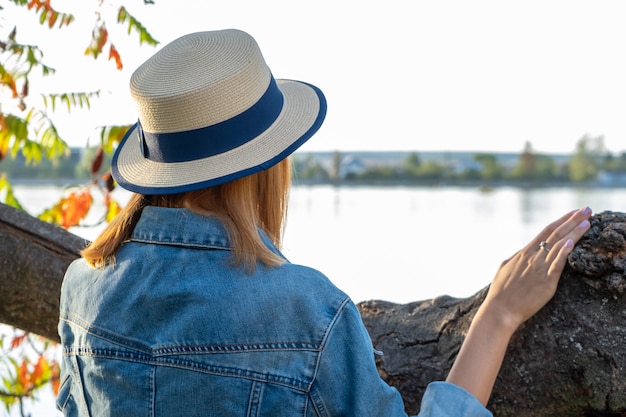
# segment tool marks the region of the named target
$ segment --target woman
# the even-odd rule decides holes
[[[296,81],[274,80],[253,38],[237,29],[185,35],[169,44],[140,66],[130,79],[131,92],[139,107],[139,122],[131,128],[117,149],[112,162],[113,176],[121,186],[135,193],[123,211],[68,269],[62,288],[59,330],[64,350],[62,383],[56,405],[68,416],[405,416],[403,404],[398,392],[381,380],[376,370],[373,346],[353,302],[317,270],[289,263],[279,251],[287,206],[290,177],[289,155],[318,130],[326,114],[324,94],[312,85]],[[490,416],[485,407],[512,333],[553,296],[568,253],[589,226],[589,208],[570,212],[548,226],[530,244],[501,265],[446,381],[430,383],[422,402],[421,416]]]

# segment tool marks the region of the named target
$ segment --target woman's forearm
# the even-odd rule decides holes
[[[447,379],[447,381],[463,388],[476,397],[483,405],[487,404],[507,349],[508,344],[516,326],[510,327],[507,323],[501,322],[492,314],[487,314],[481,309],[477,313]]]

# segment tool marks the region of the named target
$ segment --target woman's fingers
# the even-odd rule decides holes
[[[573,248],[574,245],[590,227],[589,219],[591,215],[591,211],[587,206],[561,218],[557,222],[553,223],[554,229],[539,244],[538,248],[545,256],[545,261],[548,266],[547,274],[547,278],[553,278],[558,279],[566,263],[567,257]]]
[[[557,248],[558,250],[557,254],[549,268],[547,276],[548,279],[554,279],[559,280],[561,273],[563,270],[567,261],[567,257],[573,248],[574,244],[574,240],[570,238],[565,241],[565,243],[559,247],[554,248],[556,253]],[[583,228],[586,225],[582,224]]]
[[[591,216],[592,211],[589,207],[585,207],[566,214],[546,227],[531,243],[537,247],[544,241],[547,249],[550,249],[561,241],[565,242],[564,238],[571,238],[575,243],[582,235],[586,230],[586,222]],[[581,223],[583,227],[581,228]]]
[[[565,266],[569,254],[572,250],[574,245],[588,229],[591,210],[586,207],[566,214],[548,226],[522,250],[518,252],[511,258],[502,264],[492,284],[486,301],[490,311],[493,307],[504,318],[508,317],[507,322],[519,325],[537,312],[553,295],[556,290],[561,273]]]

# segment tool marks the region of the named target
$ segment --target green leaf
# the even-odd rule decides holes
[[[47,12],[47,10],[45,9],[43,9],[40,15],[39,23],[42,25],[46,22]]]
[[[25,140],[22,148],[22,152],[26,160],[27,165],[32,162],[37,163],[41,161],[43,152],[42,147],[40,144],[30,140]]]
[[[56,109],[56,103],[58,99],[67,106],[67,110],[71,113],[72,108],[90,108],[90,98],[99,98],[101,92],[99,91],[71,93],[55,94],[50,94],[43,97],[44,107],[49,108],[53,111]]]
[[[25,211],[24,209],[15,196],[13,190],[11,183],[7,179],[5,175],[0,175],[0,197],[4,192],[4,203],[10,206],[20,210]]]
[[[100,136],[101,140],[101,145],[107,154],[112,154],[114,149],[116,145],[120,143],[122,139],[129,129],[130,129],[131,125],[121,125],[119,126],[108,126],[101,128]]]
[[[22,141],[26,140],[28,136],[28,120],[20,118],[11,114],[7,114],[4,118],[5,129],[0,132],[0,146],[7,150],[11,149],[12,158],[14,157]],[[17,148],[15,147],[17,143]]]
[[[24,120],[14,115],[5,115],[5,121],[6,129],[0,132],[0,146],[4,145],[7,150],[10,150],[11,157],[14,158],[20,150],[27,160],[27,163],[39,163],[44,155],[49,159],[54,159],[61,156],[69,154],[70,149],[66,142],[60,137],[56,128],[50,119],[46,117],[43,113],[35,111],[31,109]],[[34,131],[34,139],[29,137],[29,125]]]
[[[134,28],[139,34],[139,41],[140,45],[144,43],[154,46],[158,45],[159,42],[155,39],[150,34],[147,30],[138,20],[128,13],[127,9],[121,6],[118,11],[118,23],[124,23],[128,22],[128,34],[130,35]]]
[[[73,104],[75,104],[74,100],[72,100],[72,97],[74,97],[70,94],[62,94],[61,96],[61,100],[65,102],[67,107],[68,112],[70,112]]]
[[[26,6],[28,4],[28,0],[10,0],[13,1],[16,5],[21,6]]]
[[[10,154],[12,158],[16,158],[15,157],[19,151],[23,142],[24,142],[28,139],[25,138],[24,139],[17,141],[19,140],[14,140],[12,145]]]
[[[52,74],[56,72],[56,71],[54,68],[44,65],[40,63],[41,68],[42,70],[42,74],[45,76],[51,75]]]

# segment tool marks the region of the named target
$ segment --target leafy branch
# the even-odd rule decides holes
[[[49,28],[53,28],[58,21],[58,28],[67,26],[74,21],[74,17],[72,14],[59,12],[52,8],[50,4],[50,0],[29,0],[27,6],[28,10],[34,9],[36,13],[39,13],[39,22],[42,26],[47,23]],[[22,5],[26,2],[20,1],[16,4]]]
[[[31,90],[36,90],[36,85],[29,86],[29,79],[33,70],[40,68],[44,76],[53,75],[55,70],[43,63],[43,53],[37,46],[21,44],[17,39],[17,27],[4,39],[0,39],[0,91],[5,99],[0,108],[0,162],[4,157],[14,159],[21,152],[24,156],[27,164],[36,164],[43,159],[53,160],[69,153],[69,146],[61,137],[48,113],[53,113],[57,106],[64,105],[70,111],[75,108],[90,108],[92,100],[99,98],[100,92],[73,92],[41,95],[42,103],[35,106],[26,103]],[[5,336],[0,335],[0,403],[4,404],[7,410],[17,406],[24,417],[24,400],[33,399],[40,387],[51,385],[54,392],[58,391],[59,364],[50,356],[51,346],[41,341],[36,342],[43,348],[38,350],[32,343],[28,349],[16,349],[22,341],[31,337],[23,335],[13,337],[10,345],[4,343]],[[115,185],[104,157],[111,154],[130,126],[102,126],[100,134],[101,143],[90,164],[91,182],[68,189],[61,199],[43,212],[39,217],[66,228],[80,226],[92,207],[94,188],[104,196],[104,213],[100,221],[110,221],[121,208],[111,195]],[[61,29],[71,24],[75,19],[73,14],[60,12],[51,6],[51,0],[8,0],[20,7],[24,7],[33,12],[39,25]],[[96,59],[108,49],[108,60],[114,62],[117,69],[122,70],[122,59],[110,37],[106,24],[100,12],[96,12],[96,19],[85,54]],[[115,7],[117,24],[126,27],[129,35],[137,34],[140,45],[146,44],[154,46],[158,44],[143,25],[123,7]],[[15,196],[13,188],[6,174],[0,172],[0,200],[14,207],[24,209]],[[95,0],[95,5],[100,11],[110,0]],[[153,0],[144,0],[144,4],[154,4]]]
[[[118,12],[117,23],[123,23],[128,22],[128,34],[130,35],[134,28],[139,34],[139,39],[140,45],[146,43],[152,46],[158,45],[158,41],[152,37],[144,26],[134,17],[129,13],[125,7],[121,6]]]
[[[20,406],[21,415],[24,415],[23,406],[24,400],[33,398],[36,392],[46,385],[50,385],[54,393],[58,393],[60,381],[60,369],[58,361],[54,357],[48,358],[51,348],[58,345],[42,337],[15,330],[13,335],[3,335],[0,339],[0,346],[3,350],[3,355],[0,359],[0,363],[2,370],[2,387],[0,387],[0,401],[4,403],[6,410],[9,411],[11,406],[17,402]],[[10,340],[9,346],[4,347],[4,343]]]
[[[72,107],[86,108],[90,108],[90,100],[93,98],[99,98],[100,94],[100,90],[92,92],[79,92],[71,93],[53,94],[43,95],[44,105],[51,108],[53,112],[56,108],[56,102],[60,101],[66,104],[68,111],[71,111]]]
[[[24,119],[11,114],[0,114],[0,125],[2,129],[0,132],[0,156],[3,157],[10,153],[13,158],[17,155],[17,152],[21,150],[28,163],[33,162],[38,163],[45,154],[46,158],[53,159],[69,153],[69,147],[65,141],[60,137],[56,128],[50,119],[43,113],[32,108]],[[35,140],[29,138],[29,128],[33,129],[35,136]]]
[[[98,13],[98,18],[92,31],[92,38],[90,43],[85,50],[85,55],[90,55],[97,59],[100,54],[104,51],[106,45],[109,44],[109,54],[108,59],[115,61],[117,70],[121,70],[123,66],[121,57],[113,42],[109,38],[109,33],[104,22]],[[155,46],[159,43],[136,18],[129,13],[125,7],[120,6],[118,10],[117,19],[118,24],[128,23],[127,31],[129,35],[134,31],[138,32],[140,45],[146,43]]]

